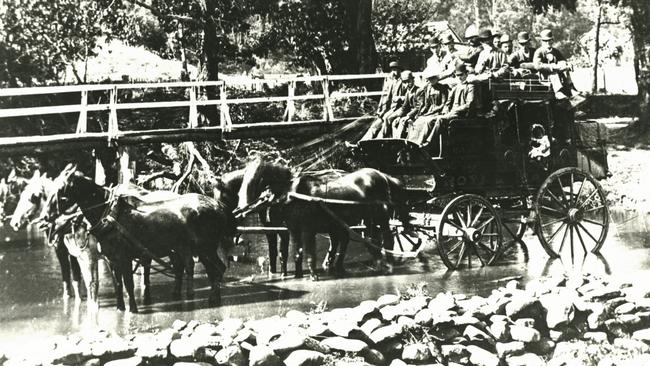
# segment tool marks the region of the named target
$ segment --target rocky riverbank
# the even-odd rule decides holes
[[[523,288],[516,280],[496,289],[487,297],[442,293],[430,296],[423,291],[412,291],[407,295],[385,295],[376,300],[364,301],[355,307],[305,313],[291,310],[286,315],[256,320],[225,319],[217,323],[207,323],[175,321],[169,329],[120,337],[101,331],[83,335],[77,334],[54,339],[47,345],[34,345],[27,354],[18,355],[5,350],[4,365],[37,365],[54,364],[77,365],[223,365],[242,366],[284,365],[291,366],[314,365],[478,365],[482,366],[513,365],[650,365],[650,286],[627,283],[610,278],[586,276],[577,278],[555,277],[530,282]]]

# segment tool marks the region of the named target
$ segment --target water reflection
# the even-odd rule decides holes
[[[612,274],[626,276],[633,280],[645,277],[650,266],[650,258],[647,254],[650,242],[647,232],[650,222],[649,215],[626,212],[614,212],[607,240],[599,255],[578,253],[572,258],[563,256],[555,260],[550,260],[530,230],[523,237],[527,250],[516,244],[493,267],[480,267],[451,272],[446,270],[434,249],[426,252],[423,261],[411,260],[396,268],[395,273],[389,276],[375,276],[368,264],[368,252],[359,244],[351,244],[348,267],[351,277],[341,280],[326,275],[318,284],[306,280],[284,279],[259,275],[258,263],[232,263],[226,273],[227,281],[222,288],[224,307],[210,308],[207,302],[209,287],[201,266],[197,265],[195,281],[195,299],[191,301],[176,301],[171,298],[171,279],[160,275],[152,275],[152,305],[142,305],[140,279],[136,278],[137,301],[140,306],[141,314],[115,311],[115,298],[108,268],[100,260],[100,311],[95,317],[84,302],[61,298],[61,276],[56,257],[51,249],[35,236],[28,237],[26,233],[0,232],[1,237],[10,236],[10,241],[0,244],[0,344],[4,347],[26,343],[33,345],[38,339],[53,335],[102,328],[122,334],[168,326],[176,319],[216,320],[228,317],[254,318],[286,313],[290,309],[309,310],[326,300],[328,308],[349,306],[365,299],[375,298],[383,294],[403,291],[409,284],[425,282],[430,293],[442,291],[465,292],[488,296],[492,289],[513,278],[521,278],[525,281],[539,276],[566,273],[579,273]],[[264,255],[266,245],[256,245],[252,256]],[[319,237],[321,251],[325,250],[325,241]],[[256,242],[261,242],[259,238],[251,238]]]

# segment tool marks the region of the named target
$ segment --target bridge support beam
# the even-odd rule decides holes
[[[118,184],[127,184],[132,182],[135,169],[135,161],[130,160],[130,148],[126,146],[118,146],[119,167],[118,180]]]

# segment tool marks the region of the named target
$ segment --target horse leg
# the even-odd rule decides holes
[[[123,283],[122,278],[121,267],[117,261],[113,261],[111,264],[113,275],[113,279],[115,291],[116,299],[116,306],[119,311],[125,311],[125,305],[123,297]]]
[[[345,231],[341,231],[341,232],[337,234],[338,239],[339,243],[339,249],[336,255],[336,261],[334,266],[335,270],[336,277],[346,277],[347,273],[344,267],[344,262],[348,244],[349,242],[349,233]]]
[[[143,296],[143,302],[146,306],[152,303],[151,295],[150,282],[150,277],[151,265],[152,259],[141,261],[141,265],[143,270],[143,280],[142,278],[143,288],[142,292]]]
[[[90,276],[90,283],[86,282],[87,284],[88,298],[92,300],[88,303],[92,305],[93,309],[92,309],[95,315],[99,310],[99,304],[98,291],[99,285],[98,262],[98,255],[95,251],[94,253],[88,253],[88,269]]]
[[[193,300],[194,298],[193,280],[194,270],[194,265],[195,265],[193,257],[191,253],[187,253],[184,257],[184,264],[186,277],[186,296],[187,300]]]
[[[335,267],[334,269],[334,264],[336,257],[336,253],[338,249],[340,241],[339,237],[337,232],[334,231],[329,234],[329,240],[330,244],[325,258],[322,264],[323,270],[329,270],[330,273],[334,273]]]
[[[282,276],[286,277],[288,275],[287,266],[289,255],[289,249],[290,235],[288,231],[279,233],[280,241],[280,268]]]
[[[170,256],[172,263],[175,279],[174,289],[171,297],[175,300],[180,300],[181,298],[182,281],[184,269],[183,266],[183,258],[177,253],[173,253]]]
[[[129,297],[129,311],[132,313],[138,313],[137,305],[135,300],[133,275],[132,262],[129,258],[124,260],[120,261],[120,270],[122,273],[124,286],[126,290]]]
[[[388,217],[384,217],[380,219],[380,228],[382,236],[383,247],[386,251],[387,273],[392,273],[395,262],[395,258],[391,252],[394,247],[394,242],[390,226]]]
[[[63,242],[62,238],[57,238],[56,243],[54,247],[56,255],[60,265],[62,277],[62,283],[63,293],[62,297],[65,299],[70,297],[69,289],[71,286],[71,282],[70,278],[71,274],[70,269],[70,265],[68,251]]]
[[[301,233],[301,231],[297,230],[291,230],[291,237],[294,241],[294,247],[295,273],[294,278],[302,278],[303,276],[302,260],[303,252]]]
[[[277,271],[277,258],[278,254],[277,241],[277,234],[273,233],[267,233],[266,236],[268,244],[269,258],[269,272],[275,274]],[[267,227],[271,225],[267,217],[267,212],[271,212],[267,210],[259,213],[260,222],[261,222],[263,226]]]
[[[77,258],[69,254],[69,260],[72,278],[71,283],[76,302],[80,302],[81,298],[79,290],[79,282],[81,278],[81,271],[79,263]]]
[[[314,232],[308,231],[303,231],[302,236],[302,241],[307,255],[307,259],[308,267],[310,274],[310,278],[312,281],[316,281],[319,279],[316,270],[316,236]]]

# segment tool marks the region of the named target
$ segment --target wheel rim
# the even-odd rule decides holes
[[[438,241],[438,247],[442,260],[449,269],[457,269],[462,266],[475,267],[489,265],[493,262],[501,247],[502,242],[501,229],[501,221],[491,203],[482,197],[475,195],[462,195],[451,201],[443,211],[437,231]]]
[[[551,174],[544,182],[537,195],[535,207],[537,218],[537,235],[543,247],[550,256],[556,258],[564,253],[569,254],[573,257],[580,254],[585,255],[589,252],[598,253],[604,243],[607,234],[609,223],[609,214],[605,194],[600,185],[591,175],[576,168],[566,168]]]

